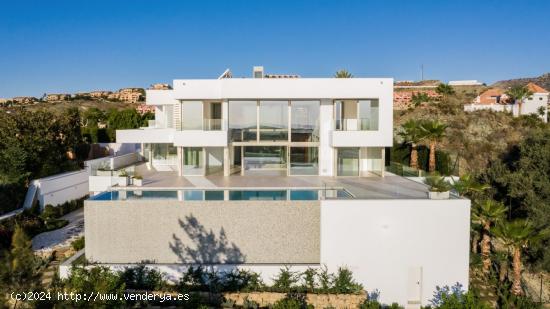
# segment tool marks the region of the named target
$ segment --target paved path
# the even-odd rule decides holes
[[[72,241],[84,234],[84,209],[81,208],[62,217],[61,218],[69,221],[68,225],[60,229],[55,230],[39,234],[32,239],[32,244],[33,250],[46,252],[63,247],[69,246]]]

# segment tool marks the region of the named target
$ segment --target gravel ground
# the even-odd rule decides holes
[[[69,246],[72,241],[84,234],[84,209],[81,208],[66,215],[61,218],[69,221],[69,223],[63,228],[39,234],[32,239],[32,244],[33,250],[37,251],[37,253],[43,253],[50,252],[61,247]]]

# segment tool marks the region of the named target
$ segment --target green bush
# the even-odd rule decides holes
[[[295,293],[288,293],[284,298],[278,301],[274,304],[273,303],[272,309],[314,309],[313,305],[307,303],[305,294]]]
[[[81,250],[85,248],[85,240],[84,236],[82,236],[78,238],[71,243],[72,248],[76,251],[77,251]]]
[[[126,268],[118,274],[125,283],[128,289],[142,290],[157,291],[167,286],[166,285],[163,274],[156,270],[147,268],[143,264],[135,267]],[[82,238],[83,242],[84,242],[84,238]]]
[[[25,184],[18,182],[12,183],[0,183],[0,215],[10,212],[21,207],[25,197],[26,189]]]
[[[292,291],[296,288],[299,281],[300,275],[298,272],[291,271],[289,266],[280,269],[279,273],[273,280],[272,290],[276,292],[280,292],[287,293]]]
[[[354,280],[352,272],[348,269],[344,267],[339,267],[334,279],[333,285],[333,289],[332,289],[334,293],[349,294],[355,294],[363,292],[363,286]]]
[[[45,226],[47,231],[55,230],[61,228],[65,226],[69,223],[67,220],[61,219],[49,219],[45,221]]]

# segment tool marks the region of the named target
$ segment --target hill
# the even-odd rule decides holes
[[[506,88],[510,87],[514,85],[525,85],[530,82],[532,82],[548,90],[550,89],[550,73],[546,73],[538,77],[522,78],[514,79],[499,81],[493,84],[494,87]]]

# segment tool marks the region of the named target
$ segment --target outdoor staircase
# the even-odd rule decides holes
[[[53,258],[44,269],[41,274],[41,280],[42,286],[47,287],[51,284],[58,269],[60,264],[65,258],[65,252],[69,249],[67,248],[62,248],[64,249],[60,249],[53,252]]]

